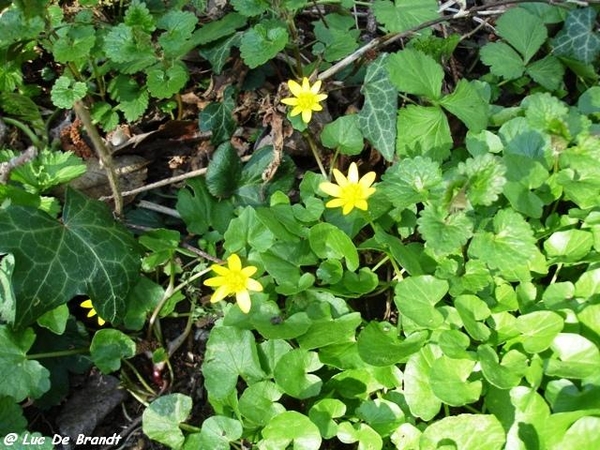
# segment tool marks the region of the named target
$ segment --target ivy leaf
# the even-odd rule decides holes
[[[426,206],[421,213],[417,222],[419,226],[418,230],[426,241],[426,247],[438,256],[442,256],[459,251],[467,242],[471,238],[473,231],[473,221],[463,212],[449,213],[446,208],[440,207]]]
[[[199,52],[202,57],[208,60],[215,74],[220,75],[225,64],[229,58],[231,49],[233,47],[239,46],[241,41],[241,33],[236,33],[229,37],[217,42],[213,42],[212,44],[199,49]]]
[[[503,209],[496,214],[493,220],[494,232],[479,231],[475,233],[468,250],[468,256],[481,259],[491,268],[511,274],[516,267],[524,267],[540,255],[533,232],[530,226],[521,215],[509,209]]]
[[[523,75],[525,68],[525,63],[519,54],[512,48],[504,42],[493,42],[485,45],[480,51],[480,56],[481,60],[485,65],[489,66],[492,73],[505,79],[509,80],[516,79]]]
[[[112,322],[118,321],[125,309],[125,298],[139,276],[140,260],[136,251],[137,245],[130,233],[114,219],[105,204],[88,198],[74,190],[67,189],[62,220],[58,221],[39,210],[26,207],[11,206],[0,211],[0,248],[2,252],[13,253],[16,263],[12,281],[17,303],[14,326],[21,327],[31,323],[44,313],[68,301],[75,296],[85,294],[91,297],[98,314],[106,320]]]
[[[0,377],[3,381],[0,385],[0,396],[9,396],[19,403],[28,397],[37,398],[50,389],[49,372],[37,361],[28,359],[26,354],[35,341],[35,334],[31,328],[20,331],[12,331],[7,325],[0,325]]]
[[[115,329],[101,329],[95,333],[91,343],[90,350],[91,358],[94,363],[103,373],[107,374],[118,370],[121,366],[121,359],[126,359],[135,356],[136,350],[136,346],[134,341],[126,335],[120,331]]]
[[[398,106],[398,93],[391,83],[385,67],[386,55],[381,55],[368,66],[361,92],[365,98],[363,107],[358,114],[358,125],[363,134],[387,161],[391,161],[395,154],[396,125],[394,120]]]
[[[547,30],[543,23],[540,19],[523,8],[511,8],[500,17],[497,22],[497,33],[518,51],[523,57],[526,65],[538,51],[547,38]]]
[[[234,90],[233,86],[228,86],[223,95],[223,101],[220,103],[211,103],[200,112],[199,117],[199,127],[201,132],[212,131],[211,142],[216,145],[220,144],[230,138],[236,126],[236,123],[232,113],[235,106]]]
[[[553,53],[558,56],[563,56],[576,59],[586,64],[592,63],[597,57],[600,50],[600,36],[594,32],[594,27],[597,11],[591,7],[585,8],[577,8],[570,11],[567,17],[563,28],[552,41],[553,47]]]
[[[149,95],[146,89],[140,87],[136,81],[130,77],[122,75],[118,75],[109,82],[108,91],[112,99],[119,102],[118,108],[124,113],[125,117],[128,122],[133,122],[140,118],[147,108],[149,100]]]
[[[458,172],[468,177],[466,194],[472,205],[490,205],[497,200],[499,195],[502,191],[506,180],[505,176],[506,168],[499,158],[490,154],[484,154],[468,159],[464,162],[459,164]]]
[[[358,122],[357,115],[353,114],[351,115],[345,115],[338,118],[334,121],[325,125],[321,134],[321,140],[323,145],[328,148],[338,150],[340,153],[348,155],[357,155],[361,153],[364,147],[363,136],[358,126]]]
[[[148,90],[153,97],[161,99],[165,98],[169,98],[181,91],[187,82],[189,77],[186,66],[179,62],[174,62],[171,66],[165,69],[163,66],[156,66],[147,71],[147,84]]]
[[[378,0],[373,5],[373,11],[378,22],[383,24],[387,32],[394,33],[402,32],[428,21],[435,19],[439,17],[437,1],[433,0],[396,0],[393,2],[386,0]]]
[[[442,66],[438,63],[430,56],[416,49],[408,48],[391,55],[388,57],[386,65],[391,82],[402,92],[427,98],[432,100],[440,98],[444,74]]]
[[[185,395],[177,393],[163,396],[156,399],[145,409],[142,418],[142,426],[144,434],[149,438],[176,449],[181,448],[185,439],[179,425],[187,419],[192,409],[192,399]]]
[[[397,122],[397,138],[396,142],[398,154],[402,156],[414,157],[419,155],[427,157],[434,161],[443,162],[449,155],[453,142],[447,118],[440,107],[427,107],[412,105],[399,110]]]
[[[87,85],[83,82],[71,80],[67,76],[63,75],[57,79],[52,88],[51,93],[51,100],[56,107],[64,109],[71,109],[76,101],[83,99],[87,92]]]
[[[289,41],[289,36],[287,30],[279,21],[271,20],[267,20],[253,26],[243,34],[240,47],[241,55],[246,65],[253,69],[265,63],[276,56],[279,52],[283,50]]]
[[[473,84],[465,79],[461,79],[457,85],[453,93],[445,96],[440,101],[441,106],[460,119],[467,127],[471,131],[478,132],[486,128],[488,120],[488,104],[483,98]]]

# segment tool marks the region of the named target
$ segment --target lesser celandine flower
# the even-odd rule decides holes
[[[218,276],[210,278],[204,281],[204,285],[217,288],[209,300],[213,303],[219,302],[227,296],[235,294],[237,303],[242,312],[248,313],[251,306],[249,291],[259,292],[263,290],[262,284],[250,277],[257,272],[256,266],[249,266],[243,267],[239,255],[233,254],[227,258],[227,268],[220,265],[213,265],[211,268]]]
[[[81,307],[86,309],[90,309],[90,310],[87,315],[88,319],[97,315],[97,313],[93,306],[91,299],[88,299],[79,304]],[[104,319],[102,319],[98,314],[97,318],[98,326],[102,326],[106,323]]]
[[[306,123],[311,121],[313,111],[320,111],[324,108],[319,103],[327,98],[327,94],[320,94],[319,92],[322,82],[318,79],[311,87],[308,78],[304,77],[302,80],[302,85],[293,80],[289,80],[287,83],[290,91],[294,97],[285,98],[281,100],[282,103],[288,105],[293,106],[291,113],[292,117],[302,113],[302,120]]]
[[[329,182],[322,182],[318,187],[325,193],[335,198],[326,203],[326,207],[331,208],[342,207],[342,214],[347,215],[355,208],[362,210],[367,210],[368,206],[367,199],[377,190],[371,186],[375,180],[376,174],[372,171],[359,178],[357,165],[354,162],[349,166],[348,177],[344,176],[339,170],[333,168],[333,174],[337,184]]]

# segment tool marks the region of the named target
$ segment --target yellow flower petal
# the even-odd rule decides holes
[[[302,92],[311,91],[310,83],[307,77],[304,77],[302,80]]]
[[[343,188],[348,185],[348,179],[337,169],[333,169],[333,174],[336,181],[340,188]]]
[[[80,303],[80,306],[84,308],[93,308],[93,307],[91,299],[88,299]]]
[[[298,99],[294,97],[291,97],[287,98],[281,99],[281,103],[292,106],[296,106],[298,103]]]
[[[247,266],[241,270],[242,274],[247,277],[251,277],[253,275],[257,272],[257,267],[253,266]]]
[[[222,285],[226,283],[227,277],[225,276],[219,276],[217,277],[213,277],[206,280],[205,280],[203,284],[210,287],[217,287]]]
[[[308,109],[303,109],[302,112],[302,120],[306,123],[310,122],[310,121],[312,117],[312,110]]]
[[[325,206],[329,208],[335,208],[344,206],[346,203],[345,199],[337,198],[335,199],[333,199],[327,202]]]
[[[334,197],[339,197],[341,193],[341,189],[339,185],[329,182],[323,182],[319,184],[319,189],[324,192],[324,193]]]
[[[317,80],[310,89],[314,94],[318,94],[321,88],[322,82],[322,80]],[[308,80],[305,78],[307,80],[307,84],[308,84]]]
[[[288,80],[288,87],[293,97],[282,98],[280,102],[293,108],[289,116],[293,117],[301,113],[302,119],[305,123],[311,122],[313,111],[320,111],[324,108],[319,103],[327,98],[327,94],[319,94],[322,83],[319,79],[312,87],[308,78],[304,77],[300,84],[293,80]]]
[[[367,173],[360,179],[359,183],[362,187],[366,189],[370,187],[374,182],[376,177],[376,173],[372,171]]]
[[[349,167],[348,176],[347,178],[349,183],[356,184],[358,183],[359,179],[358,168],[355,162],[352,162]]]
[[[238,255],[236,254],[231,254],[227,259],[228,264],[230,272],[231,271],[241,271],[242,267],[241,261]]]
[[[223,276],[227,276],[229,273],[229,269],[226,267],[219,265],[212,265],[210,269],[219,275]]]
[[[249,295],[248,291],[243,291],[236,293],[236,301],[241,311],[247,314],[250,311],[251,305],[250,295]]]
[[[216,303],[222,300],[230,294],[229,290],[227,286],[219,286],[212,295],[210,299],[211,304],[212,303]]]
[[[297,97],[298,96],[303,92],[302,86],[295,81],[293,80],[289,80],[287,84],[289,89],[292,94],[293,95]]]
[[[261,292],[263,291],[263,287],[259,281],[252,279],[248,279],[246,283],[246,286],[248,290],[257,292]]]
[[[99,326],[102,326],[107,322],[99,316],[98,315],[97,320]]]
[[[357,166],[354,162],[349,166],[348,175],[346,176],[336,169],[333,169],[333,175],[337,184],[326,182],[320,183],[319,188],[325,193],[335,198],[327,202],[325,206],[329,208],[333,208],[342,207],[342,215],[347,215],[355,208],[362,210],[368,210],[368,198],[377,191],[375,188],[370,186],[374,183],[376,176],[375,172],[369,172],[360,179]]]

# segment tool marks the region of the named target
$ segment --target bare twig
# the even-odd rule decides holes
[[[37,148],[32,146],[17,156],[13,157],[12,159],[7,162],[0,163],[0,184],[5,184],[8,182],[11,171],[15,168],[23,165],[29,162],[34,159],[37,155]]]
[[[177,210],[170,208],[151,202],[144,200],[142,200],[137,203],[138,207],[146,209],[177,218],[182,218]]]

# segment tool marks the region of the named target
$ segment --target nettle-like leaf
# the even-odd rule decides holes
[[[390,79],[394,86],[399,90],[413,95],[422,96],[432,100],[440,98],[441,93],[442,83],[444,76],[443,67],[430,56],[420,51],[410,48],[408,48],[391,55],[388,58],[386,64]]]
[[[313,22],[315,36],[319,42],[313,48],[313,53],[318,54],[322,52],[325,60],[331,62],[337,61],[351,53],[359,46],[357,39],[361,31],[356,29],[354,19],[350,16],[344,16],[335,13],[326,15],[323,19]]]
[[[187,82],[189,77],[189,75],[186,67],[183,63],[176,61],[166,69],[161,65],[150,68],[147,73],[147,84],[148,90],[153,97],[161,99],[170,97],[181,91]]]
[[[400,156],[423,156],[438,162],[442,162],[449,156],[453,141],[448,121],[446,116],[440,107],[427,107],[411,105],[398,111],[397,126],[397,151]]]
[[[540,252],[536,245],[536,239],[530,226],[521,215],[510,209],[502,209],[496,214],[493,220],[493,232],[481,230],[476,232],[467,251],[470,257],[478,258],[485,262],[490,268],[495,269],[510,275],[517,268],[524,268],[536,258],[541,257]]]
[[[136,27],[144,31],[149,33],[153,32],[156,28],[154,19],[145,3],[137,0],[134,0],[128,7],[124,17],[124,23],[131,27]]]
[[[361,90],[365,98],[363,107],[358,114],[358,125],[363,134],[387,161],[391,161],[395,154],[396,125],[395,118],[398,105],[398,98],[397,91],[391,83],[386,68],[386,61],[387,55],[382,55],[369,64]]]
[[[450,213],[447,208],[431,206],[426,206],[421,213],[417,222],[419,226],[419,231],[425,240],[427,248],[431,249],[433,253],[439,256],[445,255],[459,251],[467,242],[471,238],[473,231],[473,220],[467,216],[464,212],[458,212]]]
[[[560,62],[558,58],[552,55],[549,55],[528,65],[526,69],[527,74],[538,84],[551,91],[557,90],[561,86],[565,72],[565,66]]]
[[[56,30],[58,38],[52,45],[52,53],[56,61],[62,63],[84,60],[90,56],[90,50],[94,47],[96,40],[95,30],[93,26],[89,25],[72,25]]]
[[[135,33],[133,29],[125,24],[119,24],[111,29],[104,38],[104,50],[107,56],[112,62],[117,63],[120,71],[127,74],[131,74],[144,69],[152,65],[158,61],[153,49],[150,34],[141,32]]]
[[[185,395],[176,393],[163,396],[156,399],[145,409],[142,418],[143,433],[152,439],[175,449],[181,448],[185,439],[179,425],[186,420],[192,409],[192,399]]]
[[[251,68],[255,68],[265,63],[276,56],[279,52],[283,50],[289,41],[289,37],[287,29],[281,22],[274,20],[267,20],[255,25],[244,33],[242,37],[240,48],[242,58],[247,65]]]
[[[35,341],[35,333],[29,328],[22,331],[12,331],[7,325],[0,325],[0,380],[0,396],[10,397],[17,402],[22,402],[26,397],[38,398],[50,388],[49,373],[40,363],[34,360],[28,360],[26,354]]]
[[[378,22],[383,24],[387,31],[392,33],[405,31],[429,21],[439,17],[438,6],[435,0],[396,0],[392,1],[386,0],[377,0],[373,5],[373,11]]]
[[[241,14],[248,17],[252,17],[257,16],[263,13],[269,9],[270,5],[266,0],[231,0],[231,3],[235,10]]]
[[[443,182],[440,164],[429,159],[418,156],[414,158],[407,158],[403,159],[397,164],[390,167],[382,177],[384,182],[380,186],[381,189],[395,207],[403,208],[418,203],[425,202],[437,198],[442,194],[443,188],[442,182]]]
[[[600,37],[593,29],[597,13],[596,9],[589,7],[585,8],[577,8],[570,11],[565,21],[564,27],[556,36],[552,41],[554,55],[563,56],[576,59],[586,64],[592,63],[597,57],[600,50]]]
[[[106,205],[88,198],[74,190],[68,188],[62,218],[59,222],[40,210],[12,205],[0,211],[0,250],[15,255],[15,270],[12,280],[17,301],[14,326],[21,327],[31,323],[44,313],[71,300],[74,296],[86,294],[91,297],[98,314],[107,321],[118,322],[124,312],[126,295],[137,280],[140,262],[135,240],[123,226],[114,220]]]
[[[443,97],[440,101],[441,106],[460,119],[467,127],[470,131],[477,132],[481,131],[486,128],[488,120],[488,113],[489,105],[474,85],[465,79],[461,79],[452,93]]]
[[[191,12],[172,10],[160,18],[157,24],[157,28],[165,30],[159,37],[158,41],[162,48],[166,57],[179,57],[185,55],[188,50],[188,41],[191,37],[196,25],[198,21],[197,17]]]
[[[109,82],[108,91],[112,99],[119,103],[117,108],[123,112],[125,117],[128,122],[133,122],[140,118],[147,108],[149,101],[149,96],[148,91],[144,88],[139,86],[137,82],[131,77],[122,75],[118,75]]]
[[[54,105],[60,108],[67,109],[71,109],[76,101],[83,99],[87,92],[87,85],[83,82],[73,80],[64,75],[57,79],[52,88],[51,93],[51,99]]]
[[[522,58],[514,49],[504,42],[493,42],[485,45],[480,51],[480,56],[481,60],[485,65],[490,66],[492,73],[503,78],[510,80],[518,78],[523,75],[525,68],[525,64]]]
[[[459,163],[459,173],[463,174],[467,179],[467,184],[466,195],[472,205],[490,205],[497,200],[499,195],[502,191],[506,180],[505,176],[506,168],[499,158],[490,154],[487,154],[468,159],[463,163]]]

